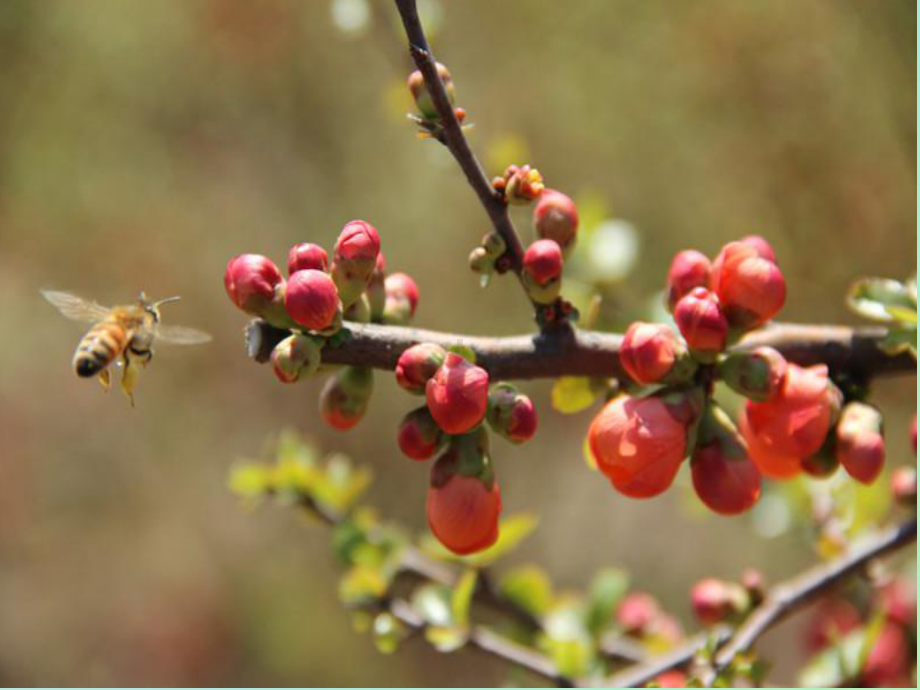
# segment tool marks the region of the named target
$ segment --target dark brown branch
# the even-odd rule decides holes
[[[492,378],[501,380],[551,378],[567,376],[625,377],[618,356],[622,335],[576,329],[550,331],[535,335],[522,335],[496,338],[460,335],[413,328],[367,324],[345,323],[350,335],[334,346],[328,344],[323,350],[323,363],[357,365],[393,371],[400,354],[409,347],[420,342],[432,342],[443,346],[466,345],[475,352],[478,364],[487,370]],[[789,360],[802,365],[826,363],[834,375],[845,375],[858,379],[867,379],[883,374],[916,372],[916,363],[907,352],[893,356],[883,353],[879,346],[886,329],[876,327],[860,328],[820,325],[774,324],[751,334],[738,347],[746,349],[768,344],[783,353]],[[289,333],[256,320],[249,328],[249,355],[261,362],[267,361],[275,344]]]
[[[505,200],[496,192],[465,137],[436,68],[436,63],[418,16],[415,0],[395,0],[404,26],[412,58],[424,78],[426,85],[438,114],[442,131],[442,140],[457,162],[487,213],[495,230],[505,241],[511,270],[520,277],[523,255],[521,242],[509,215]]]
[[[732,635],[729,628],[722,626],[692,638],[679,648],[609,677],[604,682],[604,687],[632,687],[644,685],[665,671],[686,665],[713,638],[717,652],[712,666],[701,679],[707,686],[712,685],[718,673],[727,668],[737,654],[748,650],[762,634],[791,613],[801,608],[822,592],[826,591],[841,580],[861,570],[870,561],[916,541],[916,520],[912,519],[884,530],[854,544],[847,552],[830,562],[817,565],[795,577],[772,587],[764,600]]]

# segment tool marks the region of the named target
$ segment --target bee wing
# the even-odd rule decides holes
[[[70,293],[58,291],[40,290],[43,297],[60,311],[62,315],[69,319],[84,322],[95,322],[103,320],[109,315],[110,309]]]
[[[212,336],[206,332],[196,329],[187,327],[171,325],[158,325],[155,331],[155,337],[160,342],[182,345],[189,345],[202,344],[212,340]]]

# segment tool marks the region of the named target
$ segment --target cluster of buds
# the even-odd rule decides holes
[[[418,109],[418,114],[413,115],[408,116],[420,126],[420,136],[427,137],[439,137],[442,125],[436,106],[421,71],[417,70],[411,73],[406,83]],[[444,91],[458,121],[462,125],[466,117],[465,109],[455,106],[456,95],[454,84],[449,70],[442,63],[436,63],[437,75],[444,87]]]
[[[531,400],[508,383],[497,383],[491,386],[488,373],[459,354],[430,343],[420,343],[405,350],[399,358],[395,372],[397,384],[410,393],[425,396],[425,404],[409,412],[400,423],[397,437],[400,450],[412,460],[425,461],[440,453],[431,471],[427,507],[428,522],[433,533],[444,546],[457,554],[468,554],[490,547],[497,539],[501,500],[490,453],[490,439],[486,426],[513,443],[523,443],[535,434],[537,423],[536,412]]]
[[[738,583],[711,578],[706,578],[697,582],[691,590],[691,604],[695,617],[705,626],[730,621],[737,621],[749,612],[752,607],[761,601],[764,596],[762,578],[757,571],[748,571],[742,577],[742,582]]]
[[[404,273],[387,274],[377,230],[367,221],[354,220],[344,226],[334,245],[331,262],[325,249],[313,243],[299,243],[290,249],[287,262],[288,278],[284,278],[276,265],[267,257],[255,254],[244,254],[229,260],[224,278],[227,294],[238,308],[278,328],[291,332],[272,349],[270,360],[276,377],[283,383],[295,383],[320,370],[323,347],[342,327],[344,321],[406,324],[412,318],[418,305],[419,291],[413,279]],[[373,374],[369,368],[345,366],[335,371],[320,393],[321,417],[332,427],[344,430],[353,427],[364,416],[373,388]]]
[[[539,171],[528,164],[519,167],[512,164],[507,167],[502,176],[493,179],[493,188],[504,196],[506,202],[512,205],[526,205],[540,198],[545,188],[542,176]]]

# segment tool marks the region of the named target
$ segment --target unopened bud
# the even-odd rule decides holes
[[[498,383],[490,389],[488,401],[487,420],[493,431],[514,443],[522,443],[533,437],[537,427],[537,416],[533,403],[529,397],[519,392],[511,383]]]
[[[916,508],[917,500],[917,474],[915,468],[907,466],[900,466],[892,472],[890,483],[892,492],[897,502],[903,506]]]
[[[360,421],[366,411],[373,389],[373,372],[370,368],[346,366],[331,376],[322,390],[320,397],[320,411],[325,422],[334,428],[341,430],[350,429]]]
[[[244,254],[233,258],[228,263],[224,278],[225,289],[232,302],[240,309],[249,314],[260,317],[273,325],[283,328],[292,327],[293,323],[284,308],[285,281],[277,267],[271,260],[264,256],[256,254]]]
[[[704,624],[715,624],[744,613],[750,607],[750,597],[743,587],[732,583],[706,577],[695,584],[690,595],[695,616]]]
[[[421,114],[427,119],[438,119],[438,113],[421,72],[417,70],[410,74],[408,81],[408,86],[411,93]],[[449,71],[443,64],[437,63],[437,73],[443,84],[449,100],[452,106],[455,102],[455,88]]]
[[[495,266],[495,262],[493,258],[489,256],[485,248],[480,245],[472,250],[469,256],[469,265],[471,270],[476,273],[484,275],[488,275],[494,272]]]
[[[697,367],[684,344],[668,325],[639,322],[634,322],[629,328],[624,336],[619,353],[621,364],[632,379],[641,384],[664,383],[677,383],[687,381],[692,377]]]
[[[713,264],[712,273],[712,289],[718,296],[731,327],[747,330],[762,325],[771,319],[783,306],[786,298],[786,288],[784,276],[773,260],[764,257],[761,253],[763,249],[757,241],[732,242],[724,246]]]
[[[668,272],[666,286],[667,304],[669,311],[673,311],[678,301],[687,294],[697,287],[709,288],[710,284],[711,263],[706,256],[695,250],[684,250],[675,255]]]
[[[308,269],[318,270],[324,272],[328,271],[328,256],[325,250],[318,245],[311,243],[303,243],[292,246],[290,250],[288,258],[288,272],[290,276],[297,271]]]
[[[366,221],[354,220],[346,224],[340,234],[335,245],[332,274],[344,306],[350,306],[364,291],[376,267],[380,246],[380,240],[376,229]]]
[[[515,205],[525,205],[540,197],[544,189],[543,179],[538,170],[527,165],[520,167],[512,165],[505,172],[505,197],[508,203]]]
[[[644,634],[660,615],[660,609],[656,601],[649,594],[642,592],[631,592],[624,597],[618,607],[616,615],[617,622],[627,634],[640,636]]]
[[[291,276],[286,287],[285,306],[290,317],[300,326],[309,330],[322,331],[333,325],[340,310],[339,295],[333,280],[325,273],[312,269],[298,270]]]
[[[494,260],[502,256],[507,251],[507,246],[501,235],[496,232],[492,232],[485,235],[482,240],[481,245],[486,255]]]
[[[386,277],[385,284],[386,299],[382,317],[384,323],[394,325],[406,325],[414,315],[419,301],[419,290],[414,280],[405,273],[395,273]]]
[[[763,346],[748,352],[731,352],[718,364],[718,372],[721,379],[734,390],[745,397],[758,402],[764,402],[772,399],[780,393],[786,374],[787,362],[779,352],[771,347]]]
[[[870,484],[875,481],[882,469],[885,458],[885,446],[882,434],[882,417],[878,410],[871,406],[860,402],[850,402],[843,408],[836,432],[837,444],[837,458],[851,477],[864,484]]]
[[[575,244],[579,220],[576,206],[572,199],[557,190],[544,189],[534,209],[533,221],[538,237],[555,241],[560,247],[564,256],[568,256]]]
[[[272,351],[271,358],[272,369],[278,379],[284,383],[293,383],[317,371],[321,361],[321,350],[324,340],[297,333],[289,336],[278,343]]]
[[[443,434],[432,417],[427,407],[423,406],[407,414],[400,424],[398,432],[398,443],[401,450],[407,457],[416,460],[426,460],[430,458],[436,453],[444,438]]]
[[[447,355],[446,351],[438,345],[430,343],[420,343],[405,350],[399,357],[395,371],[396,379],[399,386],[412,393],[419,394],[424,394],[427,381],[432,378],[443,363]]]
[[[487,409],[489,376],[485,370],[471,363],[456,353],[449,352],[442,365],[426,385],[426,398],[433,417],[444,432],[450,434],[462,434],[471,430],[483,420]]]

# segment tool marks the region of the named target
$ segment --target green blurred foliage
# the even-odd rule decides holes
[[[468,253],[486,230],[486,217],[446,152],[430,141],[415,141],[404,84],[410,66],[393,8],[383,0],[93,0],[3,0],[0,7],[0,306],[7,328],[0,347],[0,682],[6,685],[121,684],[391,685],[497,683],[505,679],[498,664],[411,648],[383,658],[368,637],[357,637],[335,594],[340,573],[323,530],[304,531],[286,510],[246,515],[226,486],[226,472],[237,457],[257,455],[265,438],[290,425],[371,468],[378,479],[366,498],[417,533],[423,532],[427,469],[398,456],[395,426],[411,402],[382,374],[366,419],[347,436],[323,428],[316,411],[320,380],[285,387],[243,355],[243,318],[227,301],[220,281],[224,264],[237,252],[261,252],[282,263],[290,244],[311,239],[329,247],[344,222],[359,216],[378,226],[390,266],[414,275],[422,291],[418,325],[478,334],[523,332],[533,325],[515,281],[494,279],[484,295],[465,266]],[[638,253],[628,278],[608,288],[600,324],[618,324],[646,311],[674,251],[692,245],[710,254],[737,235],[759,231],[774,243],[790,289],[783,319],[856,322],[843,305],[848,286],[857,275],[904,277],[915,271],[916,7],[906,0],[865,3],[828,0],[726,0],[545,3],[428,0],[423,7],[437,54],[452,70],[459,100],[476,126],[468,134],[492,175],[511,162],[536,164],[547,180],[616,224],[609,240],[623,243],[623,222],[634,228]],[[776,579],[812,559],[809,543],[788,532],[752,531],[778,513],[728,520],[686,510],[687,473],[665,497],[644,503],[621,498],[578,458],[589,412],[565,418],[550,409],[550,382],[525,385],[542,412],[538,441],[520,448],[500,443],[494,455],[507,511],[538,513],[541,526],[510,560],[539,563],[559,586],[584,585],[601,566],[616,565],[688,621],[687,587],[702,575],[733,577],[747,564]],[[208,330],[216,337],[208,347],[161,349],[136,389],[137,407],[71,374],[69,360],[81,332],[40,299],[42,287],[72,290],[108,304],[130,300],[142,288],[152,296],[183,295],[163,318]],[[915,380],[880,382],[875,398],[886,415],[891,463],[913,462],[906,433]],[[779,680],[791,681],[802,656],[793,633],[766,637]],[[560,625],[553,652],[575,668],[587,666],[583,629]],[[527,209],[513,215],[529,238]]]

